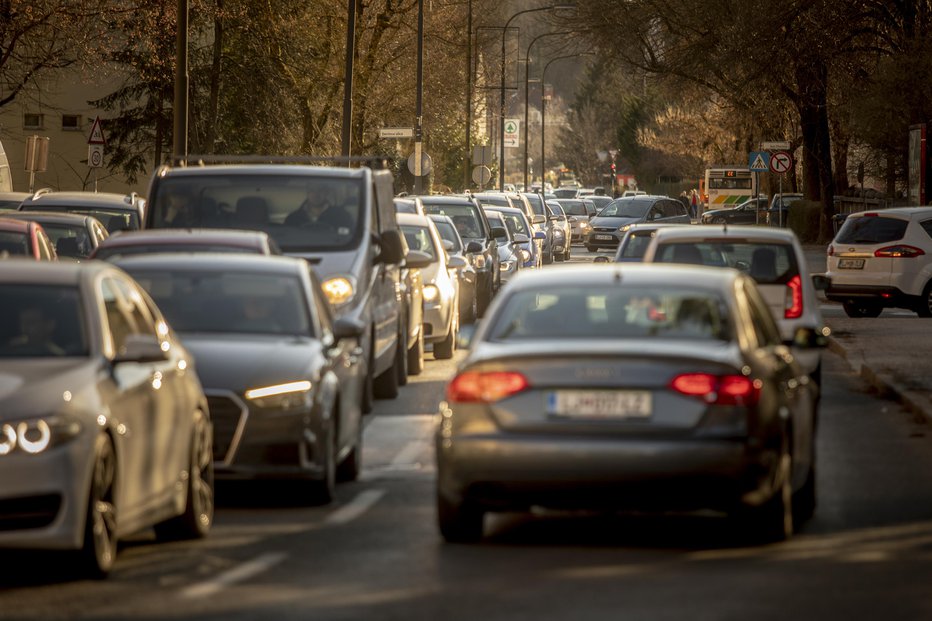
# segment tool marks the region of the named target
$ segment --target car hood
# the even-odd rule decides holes
[[[61,358],[33,359],[9,358],[0,360],[0,420],[6,419],[48,414],[58,411],[65,404],[64,395],[66,391],[71,392],[70,401],[78,401],[82,391],[90,390],[95,384],[95,372],[100,370],[100,363],[90,358]]]
[[[593,217],[590,221],[590,225],[593,227],[620,227],[629,224],[637,223],[642,221],[642,218],[638,217],[606,217]]]
[[[230,390],[238,394],[248,389],[307,379],[313,382],[318,378],[312,376],[322,355],[322,346],[318,340],[301,337],[189,333],[181,336],[187,350],[193,355],[197,373],[205,390]]]
[[[357,276],[356,260],[359,255],[358,248],[353,250],[345,251],[295,253],[289,255],[303,258],[311,264],[322,282],[334,276]]]

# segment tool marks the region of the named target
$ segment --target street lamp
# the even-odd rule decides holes
[[[525,113],[524,118],[524,129],[525,133],[523,162],[524,180],[524,187],[526,192],[529,185],[529,152],[529,73],[530,55],[533,45],[540,39],[550,36],[559,36],[573,33],[573,31],[559,31],[555,32],[544,33],[534,38],[528,46],[525,58],[525,73],[524,106]]]
[[[512,21],[521,15],[534,12],[546,11],[575,10],[576,6],[568,4],[557,4],[553,5],[522,10],[515,13],[507,20],[503,29],[501,46],[500,103],[500,130],[499,134],[500,142],[499,183],[500,190],[504,190],[505,169],[504,122],[506,112],[505,107],[505,77],[506,55],[506,35],[508,28]]]
[[[546,169],[545,160],[545,103],[546,99],[544,95],[545,87],[545,80],[546,72],[550,65],[557,61],[570,58],[587,55],[591,55],[591,52],[580,52],[556,57],[547,62],[542,71],[541,76],[541,170],[542,181],[541,186],[543,191],[545,180],[545,173]]]

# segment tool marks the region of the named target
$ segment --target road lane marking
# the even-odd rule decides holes
[[[390,467],[395,468],[403,466],[411,466],[417,463],[417,457],[423,453],[425,446],[423,442],[418,440],[414,440],[407,443],[395,456],[391,461]]]
[[[385,490],[377,489],[371,489],[360,492],[350,502],[342,506],[329,515],[328,515],[324,522],[329,525],[342,525],[350,522],[356,519],[365,513],[381,499],[385,494]]]
[[[193,585],[181,591],[181,596],[186,599],[202,598],[215,594],[226,587],[248,579],[266,571],[284,560],[288,555],[282,551],[273,553],[268,553],[234,567],[206,581]]]

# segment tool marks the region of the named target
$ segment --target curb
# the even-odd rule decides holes
[[[850,352],[834,337],[830,336],[828,340],[828,349],[848,362],[856,373],[883,396],[897,400],[905,409],[922,418],[925,423],[932,424],[932,400],[925,394],[908,388],[887,374],[878,372],[866,363],[861,355]]]

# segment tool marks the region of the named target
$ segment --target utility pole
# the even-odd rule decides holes
[[[173,108],[173,157],[178,158],[187,156],[188,86],[188,0],[177,0],[176,35],[176,63]]]
[[[421,195],[423,190],[423,172],[422,165],[423,113],[422,109],[423,87],[423,0],[418,0],[417,48],[416,81],[416,108],[415,131],[415,169],[414,173],[415,177],[414,194]]]
[[[347,18],[346,51],[344,78],[344,93],[342,127],[341,156],[348,157],[351,153],[351,137],[353,106],[353,72],[355,48],[355,34],[356,0],[347,0]]]

